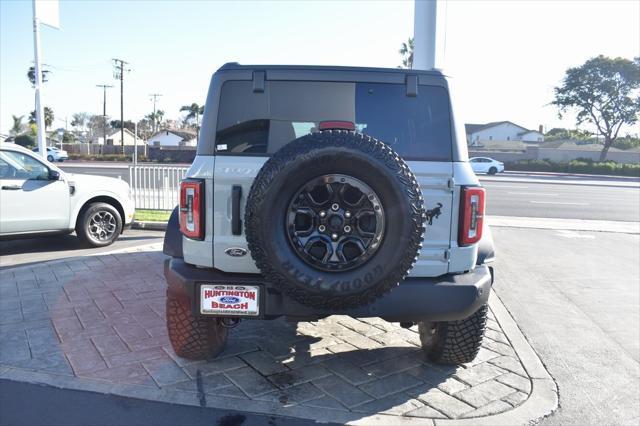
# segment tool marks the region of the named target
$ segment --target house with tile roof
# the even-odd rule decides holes
[[[490,141],[517,141],[527,143],[532,143],[536,144],[544,141],[544,136],[541,125],[538,130],[531,130],[509,121],[500,121],[483,124],[465,124],[465,128],[468,146],[481,146],[483,142]]]

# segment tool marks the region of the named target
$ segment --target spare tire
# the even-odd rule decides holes
[[[405,278],[416,260],[423,240],[425,215],[421,192],[415,177],[401,158],[387,145],[369,136],[353,132],[333,130],[310,134],[294,140],[275,153],[262,167],[253,183],[248,197],[245,218],[248,247],[256,264],[267,280],[296,301],[311,307],[330,309],[343,309],[367,304],[390,290]]]

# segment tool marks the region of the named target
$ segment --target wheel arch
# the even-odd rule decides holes
[[[122,204],[117,198],[107,195],[97,195],[85,200],[75,214],[72,221],[73,227],[76,228],[79,220],[82,214],[90,205],[94,203],[101,202],[108,204],[114,207],[118,212],[124,225],[125,221],[125,215],[124,208]]]

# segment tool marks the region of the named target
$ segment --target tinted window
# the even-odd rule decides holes
[[[264,93],[254,93],[251,81],[232,81],[224,84],[222,89],[216,139],[216,153],[237,155],[250,154],[271,154],[295,138],[316,131],[322,121],[348,121],[354,123],[356,130],[384,141],[406,159],[450,161],[452,157],[451,129],[449,99],[445,88],[434,86],[419,86],[418,97],[406,97],[406,86],[401,84],[314,82],[267,82]]]
[[[5,179],[17,179],[21,180],[38,179],[47,179],[49,170],[45,165],[26,154],[20,152],[10,151],[0,151],[0,178]]]

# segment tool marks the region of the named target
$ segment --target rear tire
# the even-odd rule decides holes
[[[106,203],[99,202],[91,204],[80,213],[76,226],[76,234],[83,244],[90,247],[103,247],[112,244],[119,236],[122,232],[122,219],[119,213],[114,206]]]
[[[197,360],[214,358],[223,350],[227,340],[228,331],[217,318],[207,318],[194,316],[188,298],[180,298],[167,294],[166,307],[166,319],[168,334],[173,348],[178,356],[189,359]]]
[[[491,167],[488,172],[489,175],[493,175],[497,174],[497,168],[495,167]]]
[[[54,160],[53,156],[49,155],[48,154],[47,159],[49,162],[53,162]]]
[[[440,364],[461,364],[471,362],[477,354],[481,345],[487,320],[488,306],[485,304],[472,315],[462,320],[439,322],[419,322],[418,327],[423,350],[431,361]]]

